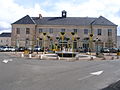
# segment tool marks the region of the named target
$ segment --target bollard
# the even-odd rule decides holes
[[[111,57],[111,60],[114,60],[114,57]]]
[[[117,59],[119,59],[119,56],[117,54]]]
[[[32,56],[33,55],[29,54],[29,58],[32,58]]]
[[[90,60],[94,60],[94,58],[92,57],[90,57]]]
[[[104,58],[103,56],[102,60],[106,60],[105,56]]]
[[[24,57],[24,54],[22,52],[21,57]]]

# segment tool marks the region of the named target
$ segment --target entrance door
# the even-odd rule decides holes
[[[88,52],[89,48],[89,44],[87,43],[83,43],[83,48],[84,52]]]

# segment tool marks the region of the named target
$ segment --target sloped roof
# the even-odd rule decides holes
[[[12,24],[35,24],[31,17],[28,15],[25,16],[17,21]]]
[[[100,25],[109,26],[113,26],[116,25],[104,17],[102,16],[101,16],[95,20],[92,24],[93,25]]]
[[[37,17],[32,17],[35,22],[35,23],[39,25],[39,24],[42,25],[89,25],[97,18],[80,17],[65,17],[67,18],[59,17],[44,17],[41,19],[40,19]]]
[[[109,26],[115,26],[117,25],[113,23],[107,19],[105,17],[101,16],[98,18],[84,17],[65,17],[67,18],[63,17],[40,17],[42,18],[36,17],[31,17],[28,15],[26,15],[26,16],[15,22],[12,24],[30,24],[45,25],[83,25],[81,26],[92,25],[90,24],[95,25],[102,25],[106,26],[104,25]]]
[[[0,37],[11,37],[11,33],[2,33],[1,32]]]

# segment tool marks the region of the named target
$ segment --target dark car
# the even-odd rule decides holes
[[[23,47],[18,47],[20,48],[16,48],[16,51],[18,51],[22,52],[27,48]]]
[[[102,48],[101,51],[103,53],[109,53],[111,51],[107,48]]]
[[[109,51],[110,49],[110,53],[117,53],[118,52],[118,48],[110,48]]]
[[[39,46],[35,46],[33,50],[36,52],[38,52],[42,51],[41,47]]]

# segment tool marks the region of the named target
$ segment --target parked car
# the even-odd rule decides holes
[[[0,49],[0,51],[6,52],[7,51],[15,51],[15,48],[7,46],[1,46]]]
[[[25,47],[20,47],[15,49],[17,50],[15,51],[20,51],[20,52],[25,50]]]
[[[8,47],[8,51],[10,51],[14,52],[15,50],[16,49],[12,47]]]
[[[118,52],[118,48],[111,48],[109,49],[111,53],[117,53]]]
[[[107,48],[102,48],[101,51],[103,53],[109,53],[111,51]]]
[[[4,46],[0,46],[0,51],[3,51]]]
[[[40,52],[41,51],[41,47],[37,46],[35,46],[33,50],[36,52]]]
[[[51,60],[56,60],[61,58],[56,54],[42,54],[40,59],[44,59]]]

